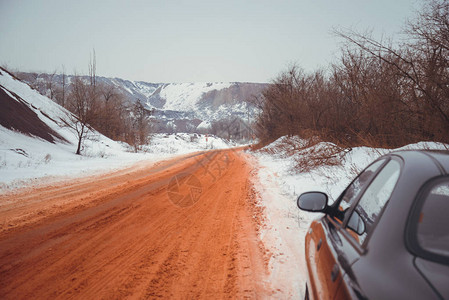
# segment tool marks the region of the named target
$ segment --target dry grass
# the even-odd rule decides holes
[[[296,137],[283,139],[282,141],[270,146],[259,149],[259,152],[271,155],[277,155],[281,157],[294,157],[295,165],[293,169],[296,172],[308,172],[322,166],[337,166],[343,164],[345,155],[352,149],[339,146],[332,143],[327,143],[323,142],[315,135],[310,134],[307,138],[302,138]]]
[[[343,164],[345,155],[351,150],[349,149],[343,148],[331,143],[323,143],[321,144],[317,144],[313,146],[304,148],[300,152],[296,153],[294,159],[296,164],[295,167],[296,170],[302,172],[308,172],[319,167],[324,166],[338,166]]]

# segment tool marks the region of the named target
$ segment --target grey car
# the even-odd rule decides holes
[[[323,217],[313,222],[307,232],[305,250],[308,273],[308,281],[306,287],[305,299],[449,299],[449,151],[401,151],[382,156],[359,174],[332,205],[328,205],[328,198],[326,194],[318,192],[311,192],[300,195],[298,199],[298,206],[305,211],[326,213]]]

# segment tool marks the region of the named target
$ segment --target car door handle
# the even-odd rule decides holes
[[[336,263],[333,267],[332,271],[331,272],[331,278],[332,282],[335,282],[336,278],[337,279],[339,272],[339,268],[337,264]]]
[[[317,245],[317,251],[319,251],[322,245],[322,239],[320,239]]]

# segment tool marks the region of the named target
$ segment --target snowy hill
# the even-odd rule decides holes
[[[102,84],[115,87],[127,98],[133,101],[139,101],[149,109],[154,109],[156,118],[159,124],[158,132],[171,132],[172,128],[176,132],[196,132],[196,127],[203,122],[209,123],[225,119],[231,119],[239,118],[246,121],[253,121],[257,111],[256,107],[251,103],[251,99],[259,94],[266,88],[268,84],[252,83],[240,83],[236,82],[228,83],[151,83],[140,81],[133,81],[116,78],[97,77],[97,81]],[[17,72],[17,76],[34,87],[41,93],[50,97],[49,84],[50,80],[54,89],[60,88],[62,84],[62,75],[51,75],[43,73],[39,74],[35,73]],[[69,89],[74,76],[65,76]]]
[[[76,134],[60,120],[71,121],[67,116],[70,112],[14,77],[4,70],[0,68],[0,191],[32,183],[35,179],[45,177],[60,178],[60,176],[83,176],[96,172],[116,169],[141,160],[156,161],[170,156],[203,150],[230,147],[223,140],[212,137],[206,138],[201,135],[157,135],[152,138],[152,146],[148,146],[145,153],[129,153],[129,145],[114,141],[97,132],[92,132],[88,139],[84,141],[82,155],[75,155],[77,139]]]

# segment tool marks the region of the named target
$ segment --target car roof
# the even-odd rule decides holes
[[[421,156],[423,160],[425,156],[430,158],[444,174],[449,174],[449,150],[400,150],[402,151],[397,151],[390,153],[401,156],[404,160],[418,160]]]
[[[439,162],[439,163],[444,169],[444,173],[447,174],[449,173],[449,151],[445,150],[436,150],[432,151],[428,150],[430,151],[425,151],[425,152]]]

